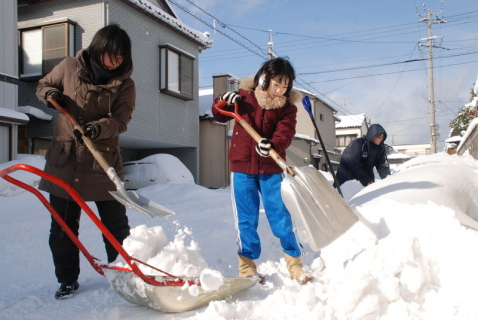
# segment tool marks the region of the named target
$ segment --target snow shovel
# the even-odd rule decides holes
[[[127,191],[124,187],[124,183],[118,176],[113,167],[110,166],[100,152],[96,148],[92,140],[88,137],[84,136],[84,132],[83,127],[78,124],[77,120],[73,117],[69,111],[61,107],[53,98],[49,97],[47,100],[64,116],[66,117],[72,127],[80,132],[83,136],[83,141],[96,160],[101,166],[108,176],[116,186],[117,191],[109,191],[112,196],[119,202],[128,207],[152,218],[159,218],[174,215],[174,212],[138,194],[134,191]]]
[[[306,94],[302,100],[304,107],[308,113],[314,126],[316,130],[317,135],[321,144],[322,149],[325,155],[326,160],[328,165],[330,169],[336,186],[337,186],[337,190],[343,198],[343,195],[341,191],[341,190],[330,160],[325,146],[322,139],[317,125],[312,112],[312,108],[311,103],[309,98]]]
[[[222,299],[251,287],[259,282],[259,277],[243,278],[223,278],[223,285],[216,290],[207,291],[202,288],[200,280],[196,277],[177,277],[143,262],[129,255],[97,216],[73,188],[64,181],[37,168],[24,164],[17,164],[0,171],[0,176],[7,181],[32,193],[40,200],[93,267],[100,274],[106,276],[117,293],[126,301],[148,307],[165,312],[182,312],[206,305],[210,301]],[[40,191],[35,188],[8,175],[19,170],[28,171],[56,184],[66,190],[119,253],[128,266],[124,267],[110,264],[100,264],[98,259],[92,256],[78,238],[59,215]],[[154,275],[143,273],[138,265],[143,265],[158,273]],[[191,293],[186,287],[197,286]]]
[[[275,150],[271,149],[269,154],[284,171],[284,178],[281,185],[281,194],[284,202],[291,215],[299,237],[304,241],[308,243],[311,249],[316,252],[325,247],[339,237],[358,221],[358,217],[346,202],[335,190],[325,177],[314,168],[310,167],[290,167],[286,163]],[[262,138],[238,113],[239,104],[236,101],[234,113],[221,109],[228,105],[226,101],[221,101],[214,105],[218,112],[233,117],[251,136],[258,143]]]

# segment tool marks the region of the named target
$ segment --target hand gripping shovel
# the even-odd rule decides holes
[[[92,140],[88,137],[84,136],[84,130],[67,110],[63,108],[52,98],[46,99],[64,116],[65,116],[73,128],[79,131],[83,136],[83,141],[89,150],[115,185],[118,191],[109,191],[115,199],[124,205],[130,208],[146,215],[152,218],[158,218],[173,215],[176,213],[140,195],[133,191],[128,191],[124,188],[124,184],[116,173],[113,167],[110,166],[100,152],[96,148]]]
[[[357,216],[344,200],[335,190],[325,177],[314,168],[310,167],[292,167],[288,166],[275,150],[271,149],[269,154],[284,171],[284,178],[281,185],[281,194],[284,202],[291,215],[298,234],[301,239],[308,243],[313,251],[318,251],[332,242],[348,230],[354,224],[358,221]],[[238,103],[235,103],[235,112],[230,112],[222,109],[227,105],[227,101],[221,101],[214,106],[219,113],[233,117],[251,136],[258,143],[262,138],[238,113]]]

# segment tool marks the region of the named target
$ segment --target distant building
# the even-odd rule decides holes
[[[330,171],[325,155],[326,151],[334,171],[337,170],[341,153],[336,148],[336,132],[335,123],[339,120],[336,116],[336,110],[316,95],[305,90],[297,88],[299,90],[310,99],[312,106],[312,112],[314,120],[320,132],[319,133],[326,150],[323,150],[318,134],[307,111],[302,104],[297,105],[298,110],[297,117],[296,134],[291,145],[287,150],[287,154],[288,164],[292,166],[299,166],[311,165],[319,170],[326,171]]]
[[[403,153],[397,151],[391,146],[386,144],[387,159],[389,164],[390,170],[392,171],[402,164],[411,159],[412,157]]]
[[[335,124],[336,134],[336,147],[342,151],[355,139],[366,135],[368,128],[367,118],[366,118],[365,114],[356,114],[358,115],[340,116],[336,116],[340,121]]]
[[[414,144],[394,145],[392,146],[395,151],[408,155],[413,158],[422,155],[427,155],[431,154],[431,144],[429,143],[425,143],[421,144]]]
[[[446,145],[445,146],[445,152],[446,152],[451,155],[457,153],[457,148],[460,143],[462,139],[462,137],[458,135],[459,136],[454,136],[450,137],[445,140]]]

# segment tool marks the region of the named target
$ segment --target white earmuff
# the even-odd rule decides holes
[[[262,90],[265,90],[265,86],[266,76],[265,74],[262,74],[259,79],[258,82],[258,84]]]

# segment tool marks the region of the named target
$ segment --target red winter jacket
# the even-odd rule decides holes
[[[295,134],[297,108],[293,103],[301,100],[301,93],[297,90],[293,89],[290,96],[283,106],[269,108],[269,106],[261,107],[256,98],[252,78],[241,81],[239,92],[242,99],[239,102],[239,113],[242,118],[246,120],[259,135],[270,140],[276,152],[285,160],[286,154],[285,150],[290,146],[292,139]],[[256,143],[250,135],[236,122],[234,126],[229,154],[230,168],[231,172],[239,172],[249,174],[265,174],[282,173],[283,169],[274,161],[272,157],[262,157],[255,150]],[[234,118],[219,113],[214,107],[212,109],[215,120],[224,123]],[[230,111],[234,111],[234,106],[228,106],[223,109]],[[219,97],[216,97],[214,104],[219,103]]]

